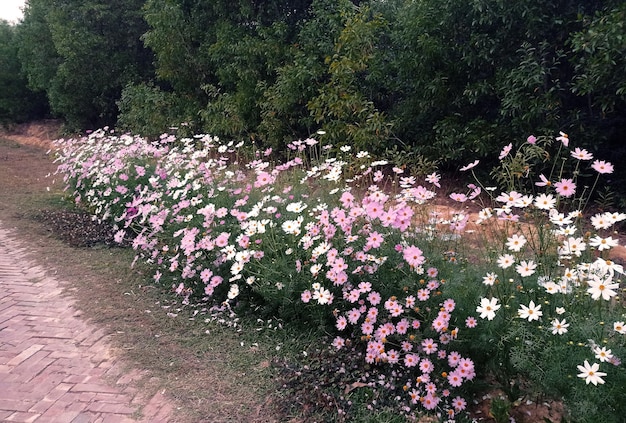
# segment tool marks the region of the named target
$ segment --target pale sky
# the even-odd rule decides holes
[[[1,18],[10,22],[17,23],[17,21],[23,17],[21,9],[24,6],[25,0],[0,0],[0,18]]]

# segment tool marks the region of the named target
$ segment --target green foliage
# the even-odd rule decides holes
[[[21,64],[18,58],[17,37],[17,28],[0,19],[0,125],[23,122],[30,119],[43,117],[47,111],[47,103],[45,97],[40,94],[33,93],[28,87],[28,83],[21,70]]]
[[[170,92],[165,91],[151,83],[143,84],[129,85],[123,89],[118,105],[120,112],[118,123],[120,129],[140,134],[147,137],[154,138],[169,131],[173,126],[180,129],[187,128],[193,132],[193,127],[189,124],[194,121],[194,104]]]
[[[32,87],[46,91],[53,112],[65,118],[68,127],[75,130],[115,123],[118,114],[116,103],[124,86],[130,82],[140,80],[149,76],[151,72],[151,55],[142,45],[140,35],[146,30],[141,11],[142,1],[96,1],[57,0],[50,2],[34,0],[29,2],[25,12],[20,49],[25,69]]]
[[[598,11],[594,16],[583,19],[584,29],[572,35],[570,42],[576,60],[572,91],[582,96],[588,97],[590,108],[597,109],[605,116],[610,114],[618,109],[623,109],[626,96],[626,80],[623,75],[626,68],[626,3],[622,3],[613,9]]]
[[[389,137],[391,126],[385,116],[363,92],[364,83],[367,78],[368,66],[375,53],[376,41],[385,26],[385,22],[381,15],[373,14],[367,7],[356,10],[345,10],[343,14],[345,22],[344,27],[336,42],[334,54],[324,60],[328,66],[329,81],[321,88],[318,95],[309,102],[308,107],[315,120],[325,133],[320,139],[338,146],[353,145],[362,150],[375,151],[381,149],[384,141]]]

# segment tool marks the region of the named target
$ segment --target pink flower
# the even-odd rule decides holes
[[[228,245],[228,239],[230,235],[230,234],[223,232],[215,239],[215,245],[221,248],[226,247],[224,246]]]
[[[339,316],[337,319],[336,326],[338,330],[344,330],[347,326],[347,319],[344,317],[346,316]]]
[[[468,317],[467,317],[465,321],[466,327],[471,328],[473,328],[477,326],[477,321],[475,317],[470,316]]]
[[[425,373],[429,373],[433,371],[434,369],[434,367],[431,361],[427,359],[423,359],[420,363],[420,370]]]
[[[452,299],[448,299],[444,301],[443,306],[446,311],[451,312],[455,309],[455,301]]]
[[[452,405],[455,409],[458,412],[463,411],[466,407],[467,403],[465,399],[464,399],[459,396],[456,396],[452,401]]]
[[[424,398],[422,402],[423,407],[428,410],[432,410],[436,408],[440,401],[440,398],[429,393]]]
[[[379,233],[375,231],[371,232],[367,239],[367,244],[365,244],[371,248],[379,248],[381,245],[383,241],[383,236]]]
[[[369,218],[372,219],[378,218],[382,213],[383,211],[383,207],[380,203],[376,202],[369,202],[365,207],[366,212]]]
[[[561,141],[563,145],[563,146],[568,147],[569,144],[569,140],[568,135],[562,132],[558,132],[560,133],[560,136],[556,138],[557,141]]]
[[[403,250],[403,256],[404,258],[410,266],[415,267],[422,265],[425,261],[422,250],[412,244],[411,246],[407,247]]]
[[[499,160],[503,160],[510,152],[512,148],[512,143],[509,143],[508,145],[503,148],[499,155]]]
[[[542,174],[539,175],[541,181],[534,184],[537,186],[551,186],[551,182]]]
[[[419,362],[419,357],[415,354],[413,354],[409,353],[411,354],[406,354],[404,360],[404,365],[409,368],[417,366]]]
[[[458,373],[456,371],[449,373],[447,379],[450,385],[454,387],[458,387],[462,385],[463,381],[463,377]]]
[[[266,172],[262,171],[263,172],[259,172],[255,181],[254,186],[257,188],[273,183],[275,178],[270,174]]]
[[[608,174],[613,173],[614,169],[613,165],[611,163],[603,161],[597,160],[595,160],[592,165],[592,168],[601,174]]]
[[[465,194],[461,193],[452,193],[451,195],[450,193],[450,198],[455,201],[460,202],[464,202],[468,200],[468,198]]]
[[[572,180],[573,179],[563,179],[555,184],[556,193],[564,197],[569,197],[575,194],[576,186]]]
[[[448,364],[452,367],[457,367],[462,357],[461,356],[458,352],[454,351],[452,351],[448,356]]]
[[[527,139],[527,142],[531,144],[535,144],[537,140],[537,139],[534,135],[530,135]]]
[[[421,344],[423,349],[426,354],[431,354],[437,351],[438,345],[432,338],[428,338],[423,340]]]
[[[430,295],[430,291],[427,289],[423,288],[423,289],[418,290],[417,295],[418,300],[421,301],[425,301],[429,299]]]
[[[332,345],[338,350],[340,350],[344,345],[345,347],[345,339],[341,337],[338,336],[333,340]]]
[[[435,172],[433,172],[433,173],[429,175],[424,179],[428,182],[440,188],[441,186],[440,184],[441,176],[439,175]]]
[[[377,292],[373,291],[369,293],[367,298],[371,305],[375,306],[381,302],[381,295]]]
[[[581,149],[577,146],[573,152],[571,152],[571,156],[579,160],[591,160],[594,156],[585,149]]]
[[[475,161],[465,166],[460,168],[459,170],[462,171],[466,171],[471,169],[479,164],[479,160],[475,160]]]
[[[309,290],[305,290],[301,295],[301,301],[305,303],[309,303],[312,297],[312,295],[310,291]]]

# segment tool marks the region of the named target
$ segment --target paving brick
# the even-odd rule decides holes
[[[16,422],[29,423],[34,422],[42,415],[38,413],[19,412],[15,412],[5,419],[8,422]]]
[[[143,422],[168,422],[174,410],[168,399],[161,394],[149,398],[133,384],[147,377],[145,371],[130,369],[116,357],[109,344],[110,338],[102,328],[82,320],[82,313],[74,308],[74,301],[66,296],[66,291],[59,281],[47,275],[46,269],[24,259],[28,252],[11,238],[0,222],[0,336],[0,422],[71,423],[120,423],[138,421],[134,418],[144,412]]]

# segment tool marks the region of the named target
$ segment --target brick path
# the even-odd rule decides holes
[[[104,332],[80,318],[80,313],[74,308],[72,300],[63,294],[59,281],[45,275],[44,269],[24,259],[26,251],[21,245],[9,238],[9,233],[0,227],[0,422],[67,423],[169,422],[174,409],[160,392],[148,399],[133,386],[139,379],[148,377],[142,371],[127,371],[123,363],[114,356]]]

